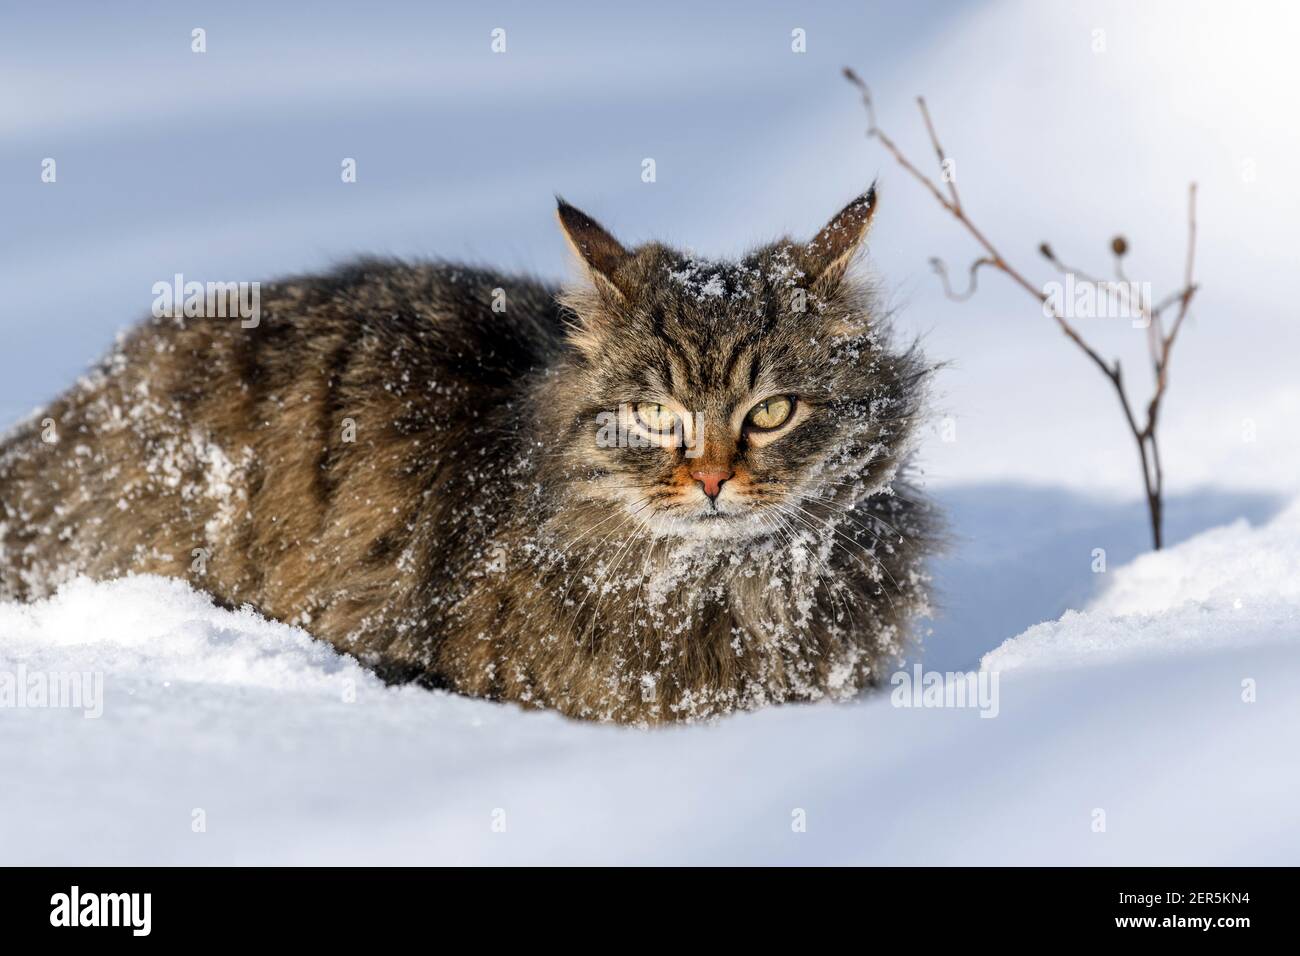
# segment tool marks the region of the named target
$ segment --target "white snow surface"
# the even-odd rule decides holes
[[[70,582],[53,598],[32,605],[0,604],[0,675],[102,674],[103,715],[88,719],[83,708],[0,707],[0,864],[836,863],[951,864],[1294,864],[1300,857],[1300,656],[1298,649],[1300,506],[1292,506],[1258,529],[1237,522],[1106,573],[1111,585],[1086,609],[1034,627],[986,655],[982,667],[998,674],[998,716],[985,720],[976,709],[894,707],[888,688],[857,704],[778,707],[701,726],[648,731],[571,722],[556,715],[412,688],[392,689],[300,629],[266,621],[250,610],[224,611],[183,582],[152,577]]]
[[[1146,553],[1121,570],[1086,611],[1067,611],[1060,620],[1039,624],[984,656],[981,667],[997,671],[1107,664],[1145,656],[1206,651],[1243,652],[1252,645],[1294,639],[1300,629],[1300,508],[1298,501],[1261,529],[1252,529],[1244,520],[1206,531],[1170,550]]]

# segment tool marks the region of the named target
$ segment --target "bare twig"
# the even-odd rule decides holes
[[[868,120],[867,135],[878,140],[902,168],[918,181],[962,226],[985,252],[969,266],[969,286],[963,293],[952,290],[945,264],[939,259],[930,259],[948,297],[962,302],[976,292],[978,270],[986,265],[997,269],[1036,299],[1065,335],[1110,381],[1139,454],[1155,549],[1162,547],[1163,527],[1163,474],[1157,437],[1160,407],[1168,386],[1168,369],[1172,350],[1198,288],[1194,281],[1196,230],[1196,184],[1190,185],[1188,207],[1188,240],[1183,288],[1153,306],[1141,295],[1133,300],[1121,261],[1127,250],[1127,241],[1117,236],[1112,242],[1115,272],[1122,284],[1117,286],[1061,264],[1048,244],[1042,243],[1039,251],[1055,266],[1118,301],[1119,297],[1145,321],[1155,380],[1154,391],[1146,406],[1145,421],[1140,424],[1130,400],[1119,361],[1107,362],[1054,304],[1046,291],[1030,282],[1021,271],[1011,265],[966,214],[947,164],[949,158],[942,147],[924,97],[917,100],[922,119],[948,188],[947,194],[906,156],[893,140],[879,127],[870,90],[851,68],[844,68],[844,76],[859,91]],[[1163,332],[1162,314],[1176,304],[1178,310],[1167,335]]]
[[[955,292],[951,287],[945,262],[936,257],[929,259],[932,268],[940,278],[943,285],[946,296],[955,301],[967,301],[977,290],[977,271],[984,266],[991,266],[995,264],[993,260],[987,257],[982,257],[975,260],[969,268],[968,287],[964,292]]]
[[[917,101],[921,112],[931,141],[935,149],[940,168],[944,172],[943,179],[947,183],[954,207],[960,210],[961,204],[956,185],[956,178],[947,165],[948,159],[939,142],[927,107],[923,97],[918,96]]]

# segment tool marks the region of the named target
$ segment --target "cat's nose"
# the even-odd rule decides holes
[[[734,472],[729,470],[716,470],[712,471],[692,471],[690,476],[701,484],[706,495],[711,499],[716,499],[720,492],[722,484],[733,476]]]

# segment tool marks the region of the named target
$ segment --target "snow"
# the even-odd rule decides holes
[[[984,656],[981,667],[996,671],[1084,665],[1095,662],[1107,664],[1142,656],[1209,651],[1237,652],[1250,646],[1300,636],[1300,502],[1296,502],[1262,529],[1253,529],[1243,520],[1205,532],[1170,550],[1144,554],[1122,570],[1086,611],[1067,611],[1059,621],[1041,623]]]
[[[101,673],[103,714],[90,720],[77,707],[0,708],[0,759],[7,770],[0,794],[0,862],[18,864],[317,863],[1066,863],[1259,864],[1293,862],[1300,847],[1294,804],[1300,785],[1300,655],[1296,654],[1300,507],[1292,506],[1261,528],[1232,523],[1106,573],[1109,585],[1086,610],[1031,628],[985,656],[983,667],[998,673],[996,718],[982,720],[978,708],[893,707],[889,687],[861,702],[772,708],[703,726],[645,731],[572,722],[553,715],[412,688],[391,689],[302,630],[215,606],[183,582],[145,576],[97,583],[78,578],[41,603],[0,605],[0,674]]]
[[[264,619],[249,608],[225,611],[183,581],[152,576],[136,576],[98,583],[82,577],[65,584],[53,598],[31,604],[0,603],[0,627],[6,660],[25,662],[29,670],[58,671],[74,661],[77,672],[106,670],[127,680],[186,682],[292,692],[338,693],[343,681],[375,683],[375,679],[359,666],[301,630]]]

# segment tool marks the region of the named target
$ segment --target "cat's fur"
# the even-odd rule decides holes
[[[226,605],[250,604],[272,618],[300,625],[385,676],[597,719],[649,723],[704,717],[774,702],[848,696],[880,678],[927,603],[923,562],[933,538],[929,510],[899,476],[917,420],[925,370],[914,351],[894,351],[868,290],[845,271],[874,211],[874,192],[851,204],[808,245],[780,240],[734,263],[705,262],[653,243],[628,252],[587,216],[561,202],[560,222],[586,268],[583,280],[562,293],[541,282],[464,267],[365,260],[332,273],[263,286],[258,327],[222,318],[154,318],[136,327],[88,377],[8,437],[0,452],[0,598],[37,598],[77,573],[103,578],[142,572],[187,578]],[[621,406],[649,399],[700,413],[702,455],[689,459],[681,447],[606,447],[599,430]],[[786,393],[796,395],[794,423],[774,438],[736,428],[755,400]],[[690,472],[711,468],[735,471],[712,503]]]

